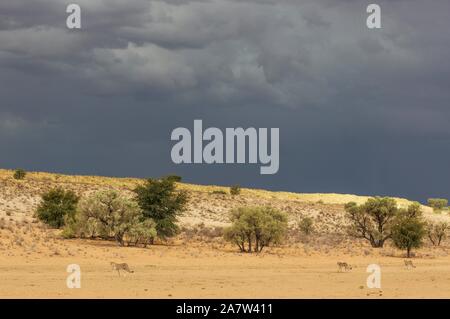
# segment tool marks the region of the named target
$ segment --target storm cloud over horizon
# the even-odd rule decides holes
[[[399,196],[423,201],[429,197],[450,197],[450,62],[450,2],[446,0],[428,2],[420,0],[373,1],[382,7],[382,29],[372,31],[366,27],[366,3],[362,1],[226,0],[172,0],[160,1],[138,0],[77,0],[82,10],[82,30],[66,29],[66,2],[58,0],[13,0],[0,2],[0,167],[50,171],[65,173],[147,177],[176,173],[189,182],[205,184],[239,184],[243,186],[300,192],[327,192]],[[280,169],[277,175],[260,175],[257,166],[248,165],[174,165],[170,157],[170,132],[178,126],[192,128],[194,119],[202,119],[205,126],[220,127],[280,127]]]

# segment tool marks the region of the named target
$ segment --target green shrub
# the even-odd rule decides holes
[[[92,239],[98,237],[105,239],[109,239],[109,235],[106,230],[106,226],[100,222],[97,218],[91,218],[81,210],[78,208],[74,218],[66,219],[62,234],[63,238],[88,238]],[[81,203],[83,203],[85,199],[81,199]],[[78,206],[83,206],[83,204]]]
[[[74,192],[70,190],[66,191],[61,188],[56,188],[42,195],[42,201],[37,208],[36,215],[38,219],[54,228],[59,228],[64,225],[66,220],[72,218],[75,214],[77,205],[79,198]]]
[[[407,253],[407,258],[410,258],[412,248],[417,248],[421,247],[423,243],[422,240],[425,234],[425,225],[421,218],[415,217],[399,217],[396,221],[392,228],[392,239],[395,246],[400,249],[406,249]]]
[[[131,230],[142,221],[143,217],[142,213],[136,201],[125,196],[114,190],[108,190],[95,193],[81,200],[78,206],[77,212],[73,224],[69,223],[69,225],[78,236],[83,237],[86,235],[93,237],[112,238],[118,242],[122,247],[125,243],[126,236],[130,234]],[[71,232],[68,228],[66,232]]]
[[[437,211],[446,208],[448,205],[448,201],[447,199],[435,198],[430,198],[427,200],[428,206],[429,206],[433,208],[433,209]]]
[[[279,244],[285,236],[288,228],[287,218],[286,214],[270,207],[241,207],[232,211],[231,216],[232,226],[225,229],[224,234],[225,239],[237,245],[242,252],[261,252],[263,248],[272,244]]]
[[[305,217],[301,218],[298,225],[299,229],[302,233],[306,235],[310,235],[313,232],[314,228],[314,222],[312,218],[310,217]]]
[[[13,178],[17,180],[22,180],[24,179],[26,175],[26,171],[22,169],[16,169],[14,173]]]
[[[127,241],[128,241],[128,245],[132,244],[136,246],[141,244],[145,247],[150,244],[154,244],[154,240],[157,236],[157,232],[155,227],[156,225],[154,221],[150,219],[146,219],[131,226],[126,235]]]
[[[73,222],[73,219],[72,221],[68,222],[70,221],[65,222],[65,225],[61,234],[62,237],[66,239],[76,238],[77,236],[77,228],[76,223]]]
[[[143,217],[151,219],[156,223],[155,227],[159,238],[164,239],[174,236],[179,232],[179,228],[176,223],[178,215],[182,214],[185,209],[188,197],[186,191],[176,191],[175,182],[173,179],[165,177],[160,179],[148,179],[145,184],[136,188],[135,191],[138,203],[143,212]]]
[[[174,182],[181,182],[182,178],[181,176],[175,175],[169,175],[165,177],[167,179]]]
[[[238,185],[234,185],[230,187],[230,194],[234,196],[239,195],[241,192],[241,187]]]

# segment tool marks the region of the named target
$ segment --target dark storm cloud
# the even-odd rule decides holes
[[[195,182],[224,184],[233,183],[268,188],[298,191],[341,192],[400,195],[422,200],[427,196],[450,196],[446,188],[450,173],[445,163],[450,159],[450,91],[450,66],[446,61],[450,53],[449,19],[450,3],[446,1],[378,1],[382,8],[382,30],[370,30],[365,27],[366,5],[358,1],[276,1],[226,0],[206,1],[91,0],[75,1],[82,7],[82,31],[65,29],[65,3],[58,0],[16,0],[0,2],[0,147],[5,150],[0,161],[1,166],[83,173],[147,176],[175,171]],[[260,176],[256,167],[176,166],[170,162],[170,131],[177,126],[191,126],[195,118],[203,119],[206,126],[227,127],[247,126],[262,127],[280,127],[281,138],[280,173],[274,176]]]

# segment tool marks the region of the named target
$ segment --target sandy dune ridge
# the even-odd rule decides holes
[[[115,189],[128,192],[143,180],[128,178],[115,178],[88,176],[73,176],[43,173],[29,173],[24,181],[14,180],[10,170],[0,170],[0,297],[7,298],[229,298],[394,298],[448,298],[450,294],[450,265],[449,246],[447,241],[440,247],[432,247],[428,244],[416,252],[413,261],[417,268],[406,269],[403,262],[404,253],[388,245],[381,249],[373,249],[364,242],[346,237],[342,230],[345,223],[343,204],[349,201],[363,202],[368,198],[363,196],[332,194],[300,194],[244,189],[239,197],[212,193],[218,190],[228,191],[228,187],[181,184],[177,186],[190,192],[190,199],[187,212],[179,219],[184,233],[164,245],[155,245],[148,248],[118,247],[115,243],[96,240],[62,240],[57,230],[48,229],[33,218],[33,213],[43,192],[57,185],[75,191],[81,195],[102,189]],[[242,254],[211,231],[228,225],[228,212],[232,207],[268,204],[286,211],[293,226],[301,216],[313,216],[318,233],[309,239],[291,235],[284,246],[267,248],[260,254]],[[369,289],[366,285],[367,275],[366,269],[369,264],[379,264],[382,272],[382,289]],[[81,268],[81,289],[69,289],[66,284],[67,274],[66,269],[69,264],[78,264]],[[120,277],[110,269],[110,261],[128,263],[135,273]],[[427,219],[449,220],[447,213],[435,214],[427,207],[423,207]],[[350,272],[338,272],[337,261],[346,261],[354,267]],[[406,206],[410,202],[405,199],[398,199],[399,205]]]

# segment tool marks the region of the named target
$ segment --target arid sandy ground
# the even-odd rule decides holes
[[[120,248],[111,243],[72,241],[63,243],[55,243],[55,248],[61,250],[60,254],[50,257],[37,253],[10,256],[2,254],[0,258],[0,296],[4,298],[14,297],[29,298],[211,298],[393,298],[448,298],[450,294],[450,256],[443,250],[440,257],[414,259],[417,268],[406,270],[402,258],[381,256],[378,252],[367,256],[348,255],[341,251],[334,254],[314,253],[307,255],[301,249],[272,249],[258,256],[235,253],[233,249],[220,247],[212,248],[205,245],[154,246],[149,249],[133,248]],[[366,288],[366,266],[372,263],[380,264],[382,272],[382,297],[377,289]],[[66,266],[73,263],[81,266],[81,289],[68,289],[66,285]],[[109,266],[110,261],[127,262],[135,272],[119,277]],[[339,272],[335,263],[342,259],[355,267],[349,272]]]
[[[343,216],[343,203],[352,200],[362,202],[366,198],[351,195],[274,193],[255,190],[244,190],[241,196],[234,197],[211,193],[221,187],[180,184],[191,193],[188,211],[180,220],[184,233],[167,245],[155,245],[148,248],[118,247],[115,243],[96,240],[69,240],[60,238],[57,231],[48,229],[33,218],[33,213],[42,192],[57,185],[74,190],[81,194],[98,189],[113,188],[128,191],[141,181],[130,179],[112,179],[96,177],[72,177],[40,173],[30,174],[25,181],[13,181],[11,171],[0,170],[0,298],[236,298],[450,298],[450,246],[448,242],[437,248],[428,245],[416,252],[413,261],[417,268],[405,269],[402,252],[388,246],[382,249],[373,249],[363,242],[347,238],[342,234]],[[301,216],[309,215],[314,218],[318,233],[310,238],[291,239],[281,247],[270,247],[258,255],[242,254],[215,234],[216,228],[228,224],[227,213],[231,207],[253,204],[270,204],[288,212],[292,225]],[[366,288],[366,266],[377,263],[381,268],[381,292]],[[81,268],[81,289],[69,289],[66,285],[68,264],[78,264]],[[110,261],[127,262],[135,272],[120,277],[110,269]],[[338,272],[336,261],[344,261],[354,266],[350,272]],[[427,218],[448,220],[448,214],[434,214],[424,206]],[[406,204],[407,200],[399,200],[400,204]]]

